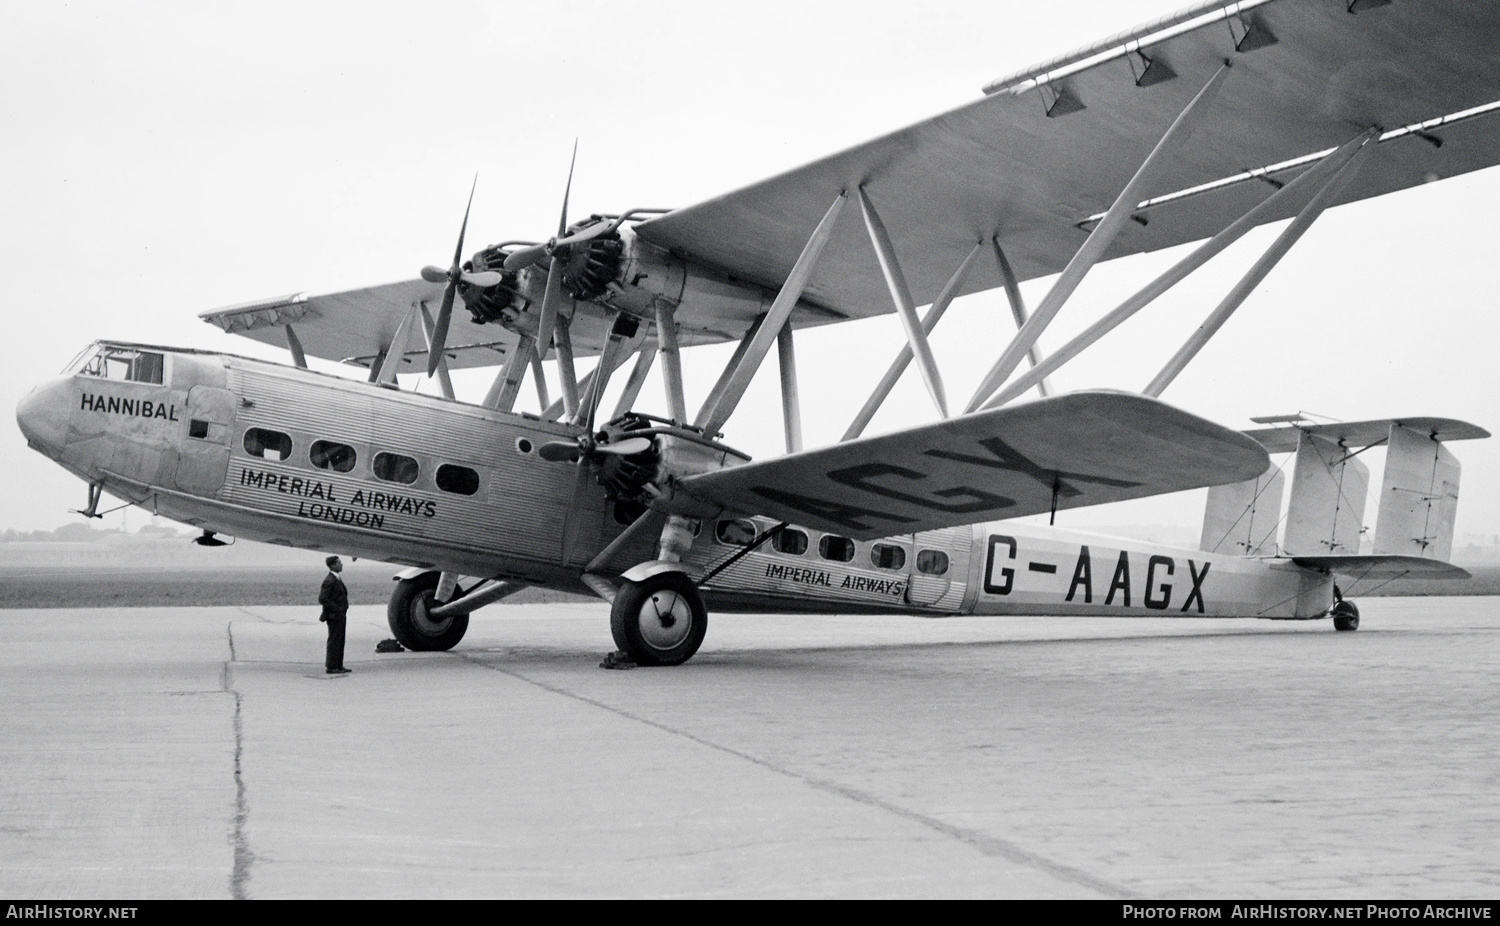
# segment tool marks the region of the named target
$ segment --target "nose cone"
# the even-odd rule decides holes
[[[63,378],[40,385],[24,396],[17,406],[16,415],[18,426],[31,445],[50,456],[56,456],[63,448],[72,409],[71,379]]]

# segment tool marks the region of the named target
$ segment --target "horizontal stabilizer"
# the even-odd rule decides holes
[[[1286,453],[1298,450],[1300,434],[1305,433],[1330,440],[1350,450],[1386,442],[1392,425],[1418,432],[1438,442],[1484,438],[1491,436],[1487,430],[1472,424],[1458,420],[1432,417],[1397,418],[1315,425],[1302,425],[1251,430],[1242,432],[1261,443],[1269,453]]]
[[[1401,555],[1352,555],[1328,555],[1294,556],[1292,562],[1300,566],[1322,569],[1357,579],[1393,579],[1402,577],[1461,580],[1470,578],[1470,573],[1459,567],[1441,561],[1420,557]]]
[[[679,486],[685,494],[729,510],[768,516],[861,540],[972,523],[1069,509],[1253,479],[1267,470],[1267,452],[1246,436],[1151,398],[1129,393],[1092,391],[1053,397],[683,479]]]

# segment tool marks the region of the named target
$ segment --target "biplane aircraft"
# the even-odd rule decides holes
[[[21,402],[16,414],[30,445],[88,482],[92,514],[103,491],[205,531],[404,564],[388,606],[391,631],[409,649],[446,650],[461,641],[473,611],[529,585],[592,592],[609,602],[614,643],[638,664],[682,664],[700,648],[708,609],[1331,619],[1340,631],[1358,627],[1358,609],[1342,592],[1362,580],[1466,574],[1448,563],[1460,469],[1446,442],[1489,436],[1478,426],[1430,416],[1322,425],[1291,416],[1242,433],[1163,402],[1166,388],[1325,209],[1500,162],[1500,5],[1443,0],[1212,0],[1001,78],[960,108],[694,206],[594,214],[569,222],[567,190],[556,235],[464,251],[467,211],[452,261],[409,280],[324,295],[294,294],[207,312],[201,317],[227,332],[289,349],[291,366],[204,351],[99,341]],[[1258,224],[1291,221],[1140,393],[1100,390],[1053,394],[1047,377]],[[794,342],[799,330],[892,313],[907,339],[839,443],[803,448]],[[1211,486],[1199,550],[1177,549],[1019,523],[1016,518]],[[1003,287],[1018,328],[973,396],[950,397],[927,338],[955,297]],[[1098,261],[1201,241],[1165,273],[1056,351],[1042,355],[1037,340]],[[733,447],[732,416],[773,347],[778,358],[787,454],[755,461]],[[868,421],[911,365],[932,397],[934,421],[866,437]],[[738,344],[717,383],[690,405],[679,352],[726,341]],[[1387,456],[1372,544],[1361,544],[1369,471],[1357,455],[1378,444]],[[450,370],[493,366],[493,385],[477,404],[455,398]],[[643,383],[659,361],[666,414],[637,409]],[[365,381],[309,370],[308,356],[367,368]],[[441,396],[398,388],[401,372],[435,377]],[[1043,300],[1026,307],[1019,283],[1056,275]],[[514,410],[529,375],[542,414]],[[1284,515],[1285,473],[1271,455],[1294,458]]]

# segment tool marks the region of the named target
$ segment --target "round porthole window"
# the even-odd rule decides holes
[[[516,449],[523,454],[528,454],[532,452],[533,448],[531,441],[525,438],[518,438],[516,442]]]

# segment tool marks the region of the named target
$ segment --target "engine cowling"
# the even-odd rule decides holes
[[[586,241],[567,246],[566,251],[559,254],[564,260],[562,271],[562,288],[571,297],[578,300],[591,300],[603,294],[609,283],[617,278],[622,264],[624,246],[618,231],[612,231]],[[570,228],[569,235],[604,219],[595,217],[589,221]]]
[[[501,273],[501,283],[488,287],[478,287],[460,283],[460,294],[476,324],[495,323],[504,324],[507,318],[513,318],[525,306],[525,299],[520,295],[518,274],[502,268],[506,253],[497,246],[492,245],[476,253],[471,260],[463,265],[465,270],[474,272],[493,271]]]

